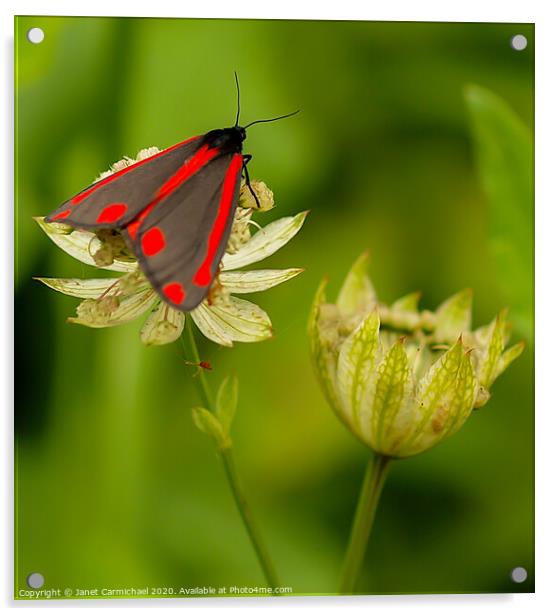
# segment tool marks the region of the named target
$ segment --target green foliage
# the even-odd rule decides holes
[[[214,439],[215,442],[219,449],[225,449],[230,447],[229,437],[225,430],[225,429],[220,420],[210,411],[201,407],[194,407],[192,410],[192,415],[195,426],[201,431]]]
[[[232,422],[236,413],[238,401],[238,378],[234,375],[228,376],[222,382],[217,394],[216,405],[216,414],[220,421],[226,433],[229,434]]]
[[[530,132],[507,102],[489,90],[475,85],[469,85],[464,92],[472,121],[472,131],[480,178],[489,203],[490,248],[497,262],[499,275],[499,283],[513,310],[519,317],[517,324],[532,341],[533,297],[533,223],[534,219],[533,166],[533,144]]]

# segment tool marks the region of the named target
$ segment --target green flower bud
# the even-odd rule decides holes
[[[366,274],[367,255],[362,255],[352,267],[334,304],[325,302],[325,281],[319,286],[310,315],[309,332],[311,355],[317,376],[329,403],[342,421],[361,441],[378,453],[392,457],[408,457],[427,450],[459,430],[474,409],[484,405],[490,397],[489,390],[494,381],[522,351],[522,343],[504,350],[509,335],[505,311],[501,312],[489,326],[471,332],[471,292],[467,289],[446,300],[435,312],[417,310],[419,295],[415,293],[405,296],[390,306],[380,303]]]

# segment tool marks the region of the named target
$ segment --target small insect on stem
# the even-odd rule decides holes
[[[211,363],[207,361],[193,362],[188,361],[184,359],[184,363],[189,366],[197,367],[197,369],[191,377],[195,378],[199,376],[203,370],[211,371],[212,367]]]

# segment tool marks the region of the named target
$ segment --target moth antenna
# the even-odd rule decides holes
[[[238,77],[236,71],[234,71],[237,93],[237,112],[236,116],[235,125],[233,126],[238,126],[239,119],[240,113],[240,90]]]
[[[276,121],[278,120],[287,118],[295,115],[299,113],[300,109],[295,111],[288,114],[268,119],[265,119],[254,121],[248,124],[243,128],[247,129],[249,127],[258,123],[264,123]]]

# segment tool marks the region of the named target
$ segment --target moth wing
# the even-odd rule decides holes
[[[194,137],[137,162],[96,182],[62,204],[44,219],[48,222],[62,222],[74,227],[87,229],[108,228],[118,228],[127,224],[141,212],[152,200],[161,186],[189,159],[198,151],[202,142],[201,137]]]
[[[163,300],[178,310],[189,311],[195,308],[207,295],[225,250],[231,230],[238,198],[243,160],[242,154],[229,153],[217,156],[150,209],[137,228],[132,228],[133,223],[124,232],[132,244],[142,270]]]

